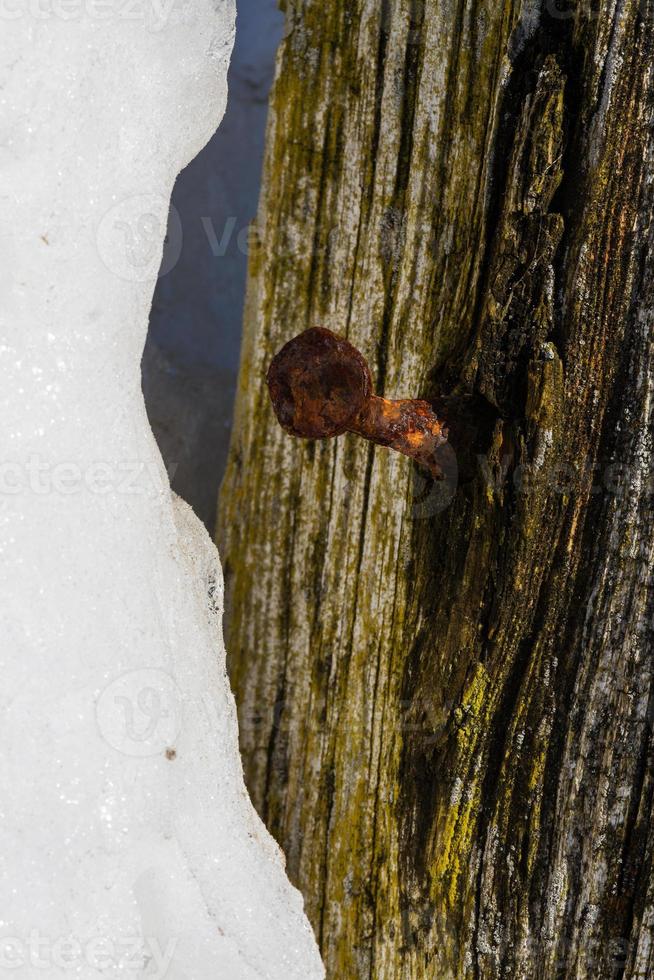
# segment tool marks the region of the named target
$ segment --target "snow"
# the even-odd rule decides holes
[[[226,0],[179,0],[140,5],[82,0],[43,0],[41,5],[16,0],[0,8],[0,664],[0,741],[0,974],[29,979],[166,977],[172,980],[322,977],[323,970],[299,894],[287,882],[281,853],[255,814],[243,785],[235,709],[227,678],[221,629],[222,579],[218,555],[198,519],[171,491],[144,409],[139,368],[174,178],[213,133],[224,110],[235,11]]]

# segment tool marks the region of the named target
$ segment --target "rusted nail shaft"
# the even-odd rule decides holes
[[[440,469],[437,462],[436,450],[447,441],[447,435],[443,423],[437,418],[429,404],[425,401],[405,399],[401,400],[389,400],[373,395],[366,408],[348,429],[379,445],[388,447],[414,459],[429,468],[435,476],[440,476]]]
[[[354,432],[375,443],[395,450],[428,467],[434,477],[440,478],[442,474],[438,461],[438,449],[447,442],[447,429],[427,401],[405,399],[392,401],[373,394],[370,370],[361,353],[344,338],[322,328],[312,328],[294,338],[280,350],[271,363],[267,378],[272,403],[279,422],[286,431],[298,437],[316,439],[336,436],[346,431]]]

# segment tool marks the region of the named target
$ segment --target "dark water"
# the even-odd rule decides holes
[[[283,32],[283,19],[275,0],[237,0],[238,16],[235,48],[229,74],[229,95],[226,116],[209,144],[178,178],[172,201],[180,217],[183,237],[180,256],[173,268],[159,279],[154,298],[147,345],[143,361],[143,385],[149,417],[171,477],[172,487],[186,499],[211,530],[214,522],[217,491],[225,468],[239,356],[247,260],[247,228],[257,213],[269,89],[272,81],[275,53]]]

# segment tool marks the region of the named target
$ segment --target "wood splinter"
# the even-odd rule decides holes
[[[347,431],[357,433],[373,443],[393,449],[412,458],[429,469],[434,478],[440,479],[444,476],[438,461],[438,450],[447,443],[448,428],[436,415],[428,401],[408,399],[389,400],[373,394],[371,372],[362,354],[347,340],[323,328],[311,328],[289,341],[273,358],[267,374],[267,382],[276,417],[284,430],[294,436],[309,439],[321,439],[337,436]]]

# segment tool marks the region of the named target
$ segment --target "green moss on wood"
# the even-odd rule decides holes
[[[256,246],[252,252],[234,441],[221,501],[219,538],[228,589],[227,642],[238,703],[246,777],[256,805],[287,853],[289,874],[302,890],[331,978],[582,978],[614,975],[620,942],[628,979],[652,974],[651,809],[653,780],[648,721],[652,589],[648,566],[654,540],[648,493],[651,364],[647,326],[652,297],[652,35],[636,2],[566,19],[476,0],[469,8],[398,2],[290,0],[273,95]],[[472,420],[459,455],[459,484],[447,507],[410,462],[350,437],[315,445],[291,440],[275,425],[263,382],[271,355],[296,332],[317,324],[349,335],[376,367],[378,389],[390,395],[453,394]],[[627,466],[609,481],[601,473],[617,461]]]

